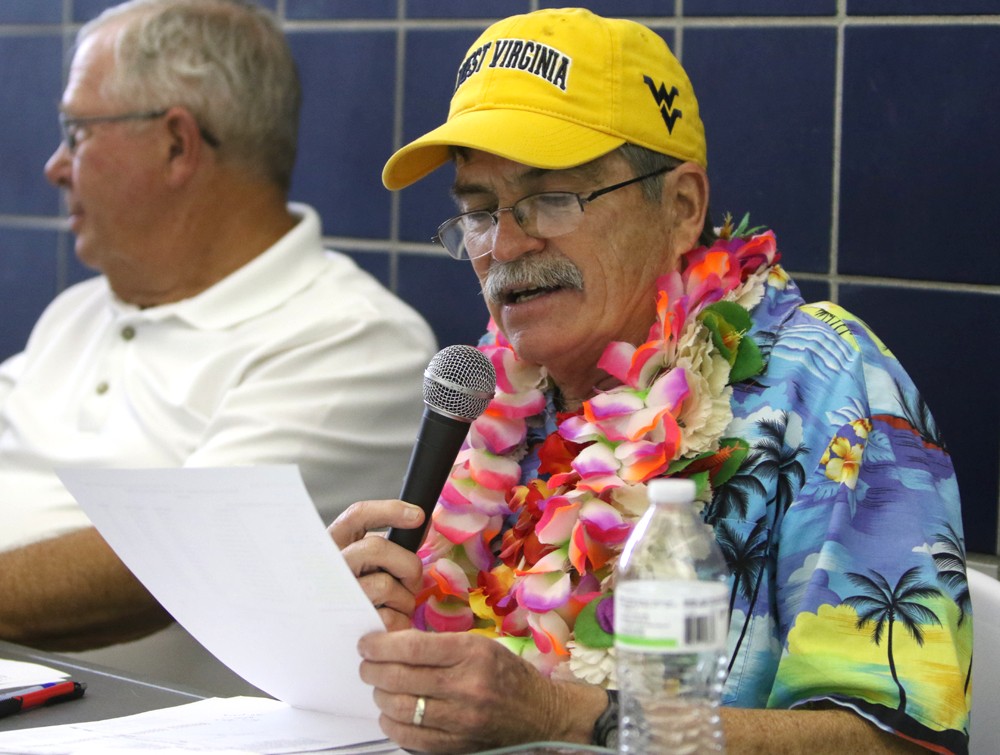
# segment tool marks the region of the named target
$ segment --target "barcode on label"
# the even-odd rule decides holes
[[[727,586],[720,582],[697,582],[678,580],[634,580],[618,585],[615,595],[615,613],[616,645],[632,651],[653,653],[668,652],[695,652],[724,649],[729,623]]]
[[[716,622],[714,617],[710,616],[690,616],[685,618],[685,645],[695,644],[712,643],[716,642]]]

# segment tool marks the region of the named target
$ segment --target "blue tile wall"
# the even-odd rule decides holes
[[[400,270],[398,292],[402,298],[421,311],[435,331],[441,344],[463,343],[475,344],[486,329],[488,313],[473,272],[469,265],[445,256],[432,259],[420,259],[411,255],[400,258],[399,266]]]
[[[466,0],[406,0],[406,17],[414,19],[447,19],[470,18],[485,19],[488,23],[497,18],[530,11],[531,7],[529,0],[477,0],[473,2]],[[485,24],[480,26],[479,31],[485,28]]]
[[[809,300],[833,299],[866,319],[908,367],[932,409],[953,453],[964,500],[967,537],[971,551],[996,555],[1000,477],[1000,402],[992,362],[1000,344],[1000,252],[993,228],[1000,170],[1000,92],[983,73],[1000,69],[1000,4],[993,0],[586,0],[581,4],[606,14],[635,16],[656,28],[680,54],[696,86],[707,126],[713,214],[745,212],[776,230],[785,263]],[[287,27],[305,89],[300,150],[291,197],[318,207],[330,245],[342,249],[426,316],[442,344],[476,342],[487,317],[472,271],[428,243],[437,225],[454,211],[449,196],[450,166],[395,196],[380,186],[381,167],[395,146],[437,125],[446,112],[458,61],[487,24],[499,16],[566,4],[553,0],[265,0]],[[60,230],[60,197],[42,178],[42,166],[58,140],[56,112],[65,62],[63,49],[77,27],[116,0],[0,0],[0,111],[6,116],[0,142],[0,359],[19,349],[38,314],[56,291],[91,274],[72,257],[72,238]]]
[[[600,15],[609,16],[627,17],[631,16],[652,17],[672,16],[675,12],[675,0],[591,0],[577,4],[588,8]],[[539,8],[560,8],[573,4],[557,0],[541,0],[537,3]]]
[[[396,14],[397,1],[393,0],[285,0],[285,9],[286,17],[290,20],[353,19],[394,18]]]
[[[23,2],[19,3],[4,2],[0,3],[0,24],[59,24],[62,19],[62,5],[58,2],[42,0],[34,3]]]
[[[751,3],[744,0],[687,0],[684,5],[684,14],[692,16],[829,16],[836,14],[837,4],[836,0],[757,0]]]
[[[0,228],[0,314],[0,354],[5,356],[19,351],[23,346],[35,321],[42,312],[47,303],[59,289],[58,271],[58,255],[53,252],[57,247],[57,232],[11,228]]]
[[[1000,88],[983,79],[982,71],[1000,70],[1000,26],[969,26],[945,27],[864,27],[846,29],[844,86],[840,258],[842,273],[976,283],[1000,284],[1000,257],[974,253],[982,248],[984,225],[995,213],[999,197],[997,167],[1000,163],[1000,142],[996,125],[1000,112]],[[951,251],[943,261],[941,251]]]
[[[806,302],[818,302],[831,300],[830,285],[825,282],[800,278],[795,281],[801,294]]]
[[[62,39],[60,35],[47,32],[39,35],[32,34],[0,36],[0,111],[3,115],[3,126],[0,130],[0,214],[34,215],[53,216],[59,212],[58,195],[45,180],[42,171],[45,162],[60,140],[56,108],[62,92]]]
[[[117,4],[117,0],[73,0],[72,5],[72,19],[78,23],[82,23],[95,17],[107,8]],[[25,2],[30,2],[30,0],[25,0]]]
[[[870,15],[877,16],[903,14],[913,15],[926,14],[997,14],[996,0],[847,0],[847,12],[852,15]]]
[[[404,82],[403,101],[403,140],[408,141],[439,125],[442,113],[447,113],[451,94],[454,87],[457,64],[483,29],[477,27],[473,29],[435,31],[413,30],[406,33],[407,60],[415,62],[413,68],[408,67]],[[454,214],[454,207],[447,192],[454,174],[449,165],[418,184],[412,189],[400,193],[400,237],[409,241],[427,242],[434,234],[438,225]]]
[[[829,266],[833,161],[834,103],[833,92],[836,70],[836,37],[834,29],[809,27],[765,28],[698,28],[684,32],[683,61],[698,95],[706,130],[713,219],[718,225],[726,212],[738,218],[749,211],[751,221],[774,228],[787,267],[799,271],[825,272]]]
[[[372,156],[388,154],[392,150],[395,67],[395,35],[389,32],[291,32],[289,41],[302,78],[303,96],[299,150],[292,192],[295,198],[315,206],[325,220],[325,231],[331,235],[376,238],[383,236],[388,227],[391,196],[382,186],[378,171],[374,170]]]
[[[285,0],[285,16],[290,20],[314,20],[327,18],[332,19],[337,18],[342,19],[351,18],[355,19],[396,18],[396,0]]]

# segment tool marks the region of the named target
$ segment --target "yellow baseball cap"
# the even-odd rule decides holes
[[[398,150],[386,163],[381,177],[390,190],[405,188],[450,160],[449,147],[456,146],[486,151],[523,164],[546,169],[569,168],[595,159],[628,142],[684,160],[707,166],[706,145],[698,104],[688,76],[663,39],[645,26],[628,20],[602,18],[583,8],[542,10],[501,20],[488,28],[470,48],[458,71],[447,122]]]

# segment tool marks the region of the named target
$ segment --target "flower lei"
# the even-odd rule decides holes
[[[495,638],[548,674],[613,687],[613,623],[611,593],[618,556],[633,526],[646,507],[645,484],[651,478],[676,475],[695,479],[702,503],[737,470],[748,449],[742,439],[721,437],[731,420],[731,384],[761,373],[764,361],[753,339],[744,337],[751,325],[749,310],[761,300],[768,276],[782,276],[773,233],[746,231],[747,217],[734,230],[728,217],[718,240],[710,248],[700,247],[683,256],[680,269],[657,280],[657,316],[646,342],[637,347],[621,342],[610,343],[597,365],[621,383],[593,397],[576,413],[555,415],[556,427],[539,445],[530,443],[545,425],[546,389],[552,387],[543,368],[520,361],[492,320],[489,327],[495,343],[479,346],[497,370],[497,394],[484,414],[475,422],[445,486],[419,554],[424,562],[424,582],[414,619],[415,626],[430,631],[472,631]],[[521,485],[521,461],[537,450],[539,476]]]

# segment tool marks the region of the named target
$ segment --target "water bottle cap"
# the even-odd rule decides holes
[[[696,485],[693,480],[678,478],[657,478],[648,483],[648,495],[651,502],[656,503],[689,503],[694,500],[696,493]]]

